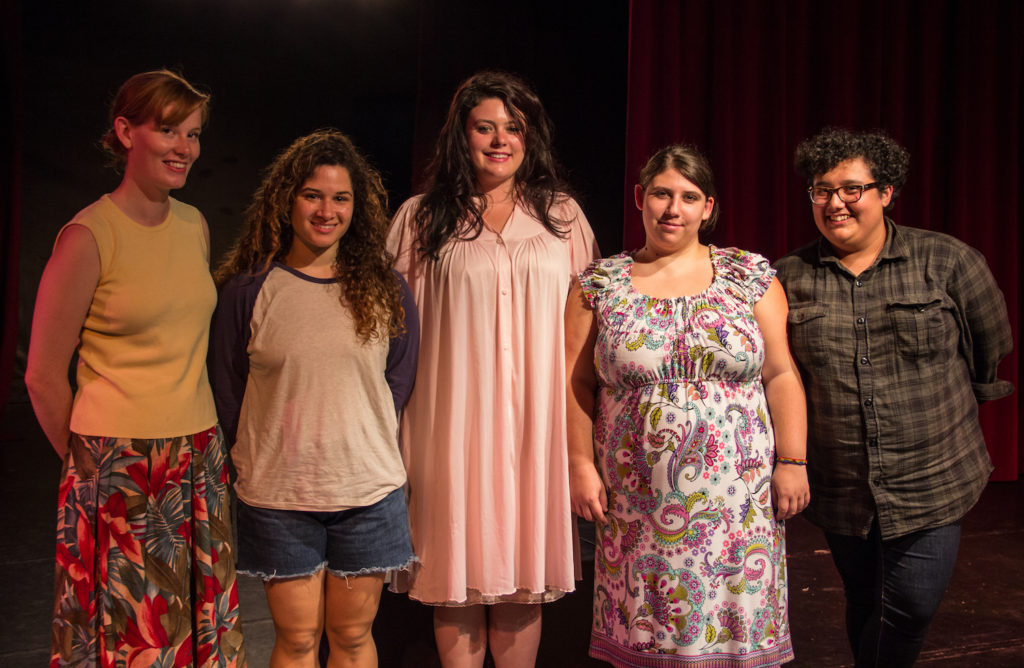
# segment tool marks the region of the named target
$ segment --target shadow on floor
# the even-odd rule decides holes
[[[990,483],[978,505],[966,516],[956,572],[917,665],[922,667],[993,668],[1024,666],[1024,512],[1024,481],[1012,483]],[[46,665],[49,654],[49,626],[52,602],[56,490],[60,466],[26,403],[13,403],[5,407],[0,424],[0,497],[4,530],[0,535],[0,568],[7,573],[6,593],[0,600],[0,666],[14,668]],[[826,668],[852,665],[843,630],[843,599],[841,585],[820,532],[800,517],[787,523],[790,588],[790,618],[797,658],[789,668]],[[374,629],[382,668],[432,668],[439,665],[432,637],[431,609],[385,591]],[[567,668],[607,665],[587,657],[592,585],[593,561],[584,561],[584,577],[577,592],[544,607],[544,629],[537,666]],[[247,654],[251,668],[267,667],[273,640],[273,629],[260,582],[243,576],[240,591]]]

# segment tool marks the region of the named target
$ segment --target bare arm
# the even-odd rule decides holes
[[[789,350],[786,327],[788,306],[784,291],[778,280],[773,278],[770,286],[762,298],[754,305],[754,314],[763,335],[765,348],[765,359],[762,371],[762,378],[774,429],[777,456],[801,459],[806,458],[806,405],[804,391],[798,370]],[[778,463],[772,477],[772,493],[777,519],[784,520],[801,512],[809,503],[810,495],[805,466]]]
[[[589,521],[606,522],[607,494],[594,462],[593,421],[595,397],[597,382],[593,360],[596,337],[596,325],[593,312],[585,298],[578,282],[574,281],[565,309],[565,339],[567,395],[568,455],[571,506],[574,513]]]
[[[68,448],[72,395],[68,375],[69,364],[79,339],[100,275],[100,260],[97,245],[90,231],[81,225],[72,225],[63,231],[44,270],[36,298],[25,379],[30,399],[38,421],[57,454],[63,458]]]

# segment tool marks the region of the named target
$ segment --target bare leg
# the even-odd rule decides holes
[[[317,653],[323,621],[324,605],[324,571],[314,575],[304,577],[272,580],[265,583],[268,606],[274,622],[276,637],[270,660],[270,668],[317,668]]]
[[[325,626],[330,646],[329,668],[375,668],[378,664],[376,647],[372,635],[372,625],[378,608],[385,577],[384,573],[344,578],[327,573],[326,579]]]
[[[435,637],[442,665],[446,668],[482,668],[487,648],[487,635],[485,606],[479,605],[462,607],[447,607],[439,606],[434,608],[434,625]]]
[[[490,606],[489,645],[496,668],[532,668],[536,661],[542,626],[541,604],[527,604],[503,603]]]

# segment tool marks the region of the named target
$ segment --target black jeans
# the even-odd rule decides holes
[[[897,668],[913,666],[920,651],[929,625],[946,590],[954,569],[961,532],[961,521],[883,541],[876,521],[866,539],[825,532],[834,562],[843,581],[846,598],[846,627],[857,668]]]

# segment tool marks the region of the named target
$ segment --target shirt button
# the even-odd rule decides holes
[[[502,237],[499,236],[497,239],[497,244],[500,245],[504,245],[504,241]]]
[[[862,316],[860,317],[858,317],[856,322],[859,324],[863,325],[866,321],[866,319]]]
[[[506,295],[508,294],[508,290],[506,289],[502,289],[501,292],[502,295]]]
[[[855,283],[856,287],[863,287],[863,281],[858,279]]]
[[[873,400],[870,398],[869,398],[864,401],[864,405],[868,407],[871,407],[873,404]]]
[[[860,358],[860,363],[861,365],[865,365],[869,364],[869,358],[866,356],[864,356]]]

